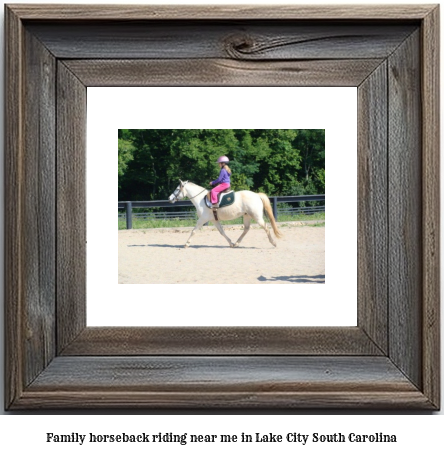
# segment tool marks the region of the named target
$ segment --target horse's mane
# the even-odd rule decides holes
[[[190,181],[186,181],[185,180],[184,185],[191,185],[195,187],[201,188],[202,189],[206,187],[202,187]]]

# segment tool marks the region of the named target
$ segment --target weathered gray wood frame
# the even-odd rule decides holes
[[[111,407],[146,407],[405,408],[438,409],[440,405],[439,373],[439,10],[437,5],[316,7],[175,7],[56,5],[8,5],[5,10],[6,26],[6,409]],[[86,327],[85,188],[86,87],[119,85],[330,85],[358,86],[358,326],[349,328],[102,328]]]

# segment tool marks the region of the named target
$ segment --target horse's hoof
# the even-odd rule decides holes
[[[235,242],[237,243],[233,244],[234,249],[235,248],[239,247],[239,243]]]
[[[186,243],[184,246],[185,249],[189,247],[188,243],[187,245]]]

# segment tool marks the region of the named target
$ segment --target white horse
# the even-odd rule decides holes
[[[188,197],[197,209],[198,221],[184,247],[189,247],[191,239],[197,230],[201,228],[204,224],[210,221],[215,225],[220,233],[228,242],[231,247],[238,247],[240,243],[250,229],[251,219],[254,219],[265,231],[271,244],[276,247],[276,243],[272,237],[263,217],[264,209],[270,221],[275,235],[278,239],[282,236],[277,226],[268,197],[263,193],[256,193],[249,191],[239,191],[235,193],[235,201],[232,205],[217,209],[217,215],[219,220],[233,220],[243,215],[244,227],[244,232],[234,244],[225,233],[220,222],[214,218],[213,210],[207,207],[204,200],[208,190],[189,181],[181,182],[170,196],[169,200],[172,204],[186,197]]]

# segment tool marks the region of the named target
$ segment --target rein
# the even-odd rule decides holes
[[[204,188],[201,192],[196,195],[192,197],[189,197],[190,200],[195,198],[204,192],[208,190]]]

